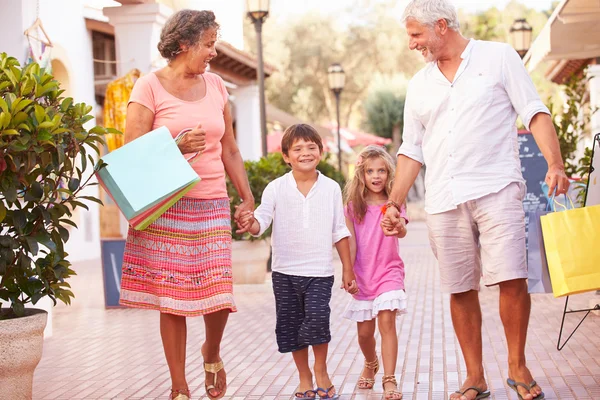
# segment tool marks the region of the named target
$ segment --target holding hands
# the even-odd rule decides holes
[[[392,206],[393,207],[386,207],[386,210],[381,222],[381,227],[383,231],[386,236],[400,236],[404,234],[406,230],[405,224],[405,220],[400,215],[400,211],[396,207]]]
[[[254,204],[250,205],[250,202],[244,202],[239,205],[235,207],[236,211],[234,215],[234,219],[238,228],[236,231],[236,233],[240,234],[248,232],[251,234],[256,235],[260,230],[260,226],[258,222],[254,217],[253,212]]]
[[[346,290],[348,293],[353,295],[359,292],[358,286],[355,279],[355,275],[353,271],[351,270],[346,270],[343,272],[342,279],[342,284],[340,288]]]

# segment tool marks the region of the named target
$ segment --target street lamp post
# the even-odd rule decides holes
[[[526,54],[531,46],[532,38],[532,27],[527,23],[526,19],[516,19],[510,29],[510,34],[513,46],[518,53],[522,59]]]
[[[336,100],[337,133],[338,151],[338,168],[341,173],[342,170],[342,160],[341,145],[340,122],[340,95],[344,87],[345,81],[345,73],[342,67],[339,63],[335,63],[330,65],[328,69],[328,78],[329,86],[330,90],[334,93]]]
[[[269,11],[269,0],[246,0],[247,14],[253,23],[256,31],[257,39],[257,52],[258,70],[257,70],[259,89],[260,117],[262,149],[262,156],[267,156],[267,138],[266,115],[264,80],[263,48],[262,43],[262,26],[268,15]]]

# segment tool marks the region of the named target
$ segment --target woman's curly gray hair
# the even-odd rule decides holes
[[[436,22],[441,19],[445,19],[449,28],[455,31],[459,30],[460,26],[457,14],[456,9],[448,0],[412,0],[406,7],[402,19],[404,23],[410,18],[414,19],[420,23],[428,26],[433,27]]]
[[[171,61],[181,52],[181,46],[192,46],[198,42],[202,36],[204,32],[211,28],[218,30],[219,26],[212,11],[202,11],[185,9],[177,12],[170,17],[165,24],[161,32],[160,41],[157,46],[161,56]]]

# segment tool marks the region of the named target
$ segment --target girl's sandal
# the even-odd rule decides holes
[[[370,378],[366,378],[362,376],[358,379],[357,385],[359,389],[372,389],[375,383],[375,379]],[[367,361],[365,358],[364,367],[370,369],[374,371],[374,375],[378,373],[379,367],[378,357],[373,361]]]
[[[171,389],[171,391],[170,400],[189,400],[190,398],[190,393],[189,389]]]
[[[402,393],[397,390],[397,383],[396,379],[394,375],[386,375],[388,376],[383,376],[382,380],[382,384],[384,391],[384,395],[386,400],[401,400],[403,396]],[[388,383],[392,383],[395,385],[396,389],[390,390],[385,390],[385,384]]]
[[[211,399],[220,399],[225,395],[226,391],[226,386],[220,391],[219,395],[215,396],[211,395],[210,391],[214,389],[215,390],[219,390],[216,388],[217,380],[217,373],[223,369],[224,367],[222,360],[216,363],[204,363],[204,370],[209,373],[213,373],[214,375],[213,383],[208,385],[205,380],[205,388],[207,396]]]

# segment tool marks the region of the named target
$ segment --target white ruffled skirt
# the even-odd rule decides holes
[[[407,303],[407,296],[405,290],[395,290],[393,291],[385,292],[381,294],[373,300],[359,300],[352,298],[348,304],[343,314],[343,317],[356,322],[362,322],[371,320],[377,317],[378,313],[383,310],[397,311],[396,315],[397,318],[406,313]]]

